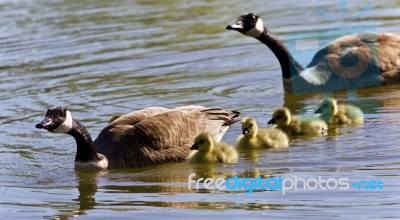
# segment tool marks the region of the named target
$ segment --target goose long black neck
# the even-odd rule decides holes
[[[284,79],[291,79],[291,77],[298,75],[302,70],[303,72],[303,67],[295,60],[286,47],[283,43],[265,28],[263,32],[257,39],[263,43],[270,48],[270,49],[275,55],[279,61],[281,66],[282,71],[282,75]]]
[[[78,121],[74,120],[73,119],[72,127],[68,133],[72,136],[73,136],[76,141],[77,147],[77,151],[75,159],[76,162],[95,162],[100,160],[100,159],[95,149],[94,144],[90,135],[86,128],[80,123]]]

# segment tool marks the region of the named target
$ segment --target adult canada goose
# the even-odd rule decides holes
[[[287,135],[282,131],[278,129],[274,128],[258,128],[257,121],[253,118],[244,118],[242,121],[242,135],[237,139],[236,146],[237,148],[248,149],[272,148],[277,148],[288,147],[289,143]]]
[[[247,13],[240,16],[235,23],[226,27],[229,30],[235,30],[245,35],[255,38],[270,48],[280,62],[282,71],[284,91],[294,93],[304,93],[320,91],[328,91],[354,88],[375,86],[400,83],[400,33],[360,33],[344,36],[339,38],[327,45],[317,52],[308,66],[304,68],[295,60],[282,41],[281,41],[265,27],[261,18],[253,13]]]
[[[63,107],[53,107],[49,108],[43,121],[36,125],[36,128],[45,129],[53,133],[63,133],[71,135],[75,138],[77,145],[77,151],[75,159],[75,167],[87,167],[103,169],[109,168],[111,169],[125,167],[141,167],[154,165],[163,163],[185,161],[190,152],[190,147],[195,136],[202,132],[209,132],[215,141],[219,142],[229,126],[238,121],[239,112],[233,111],[228,111],[221,108],[207,108],[199,106],[186,106],[173,109],[157,107],[148,108],[130,113],[120,117],[104,128],[100,133],[96,140],[92,141],[92,139],[86,128],[79,122],[72,118],[70,111]]]
[[[189,149],[193,150],[189,156],[188,161],[191,163],[216,163],[214,162],[223,163],[233,163],[238,161],[238,155],[235,148],[226,143],[215,143],[212,137],[207,131],[198,135],[194,140],[194,145]]]
[[[328,129],[326,123],[316,118],[306,120],[298,118],[300,117],[291,114],[289,109],[283,107],[275,110],[273,114],[272,119],[267,124],[276,124],[276,128],[281,129],[289,135],[293,136],[300,135],[325,135]]]
[[[363,123],[363,113],[360,108],[349,104],[338,104],[335,98],[326,98],[321,100],[315,113],[320,113],[322,114],[318,117],[328,123],[333,124],[351,124],[353,123],[358,124]]]

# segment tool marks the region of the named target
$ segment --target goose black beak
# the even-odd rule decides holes
[[[233,30],[233,27],[230,25],[229,25],[225,27],[227,28],[225,29],[229,30]]]
[[[39,129],[45,128],[44,127],[43,123],[40,123],[35,126],[35,127]]]
[[[315,114],[322,113],[323,112],[321,108],[318,108],[315,112]]]
[[[51,124],[52,122],[51,120],[46,117],[44,120],[34,126],[38,129],[45,129],[47,130]]]
[[[269,123],[267,124],[275,124],[276,122],[274,118],[273,118],[267,122]]]
[[[35,128],[36,127],[38,129],[44,129],[45,128],[45,124],[43,120],[41,123],[36,124]]]
[[[244,29],[243,25],[238,23],[236,23],[226,26],[226,29],[229,30],[235,30],[239,31]]]
[[[196,144],[193,144],[190,149],[191,150],[196,150],[200,147]]]
[[[242,130],[242,134],[245,135],[249,133],[249,129],[247,128],[243,128]]]

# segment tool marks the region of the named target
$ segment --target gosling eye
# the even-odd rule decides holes
[[[327,108],[328,106],[329,105],[326,104],[322,105],[322,108]]]
[[[249,128],[252,128],[253,126],[253,124],[250,124]]]
[[[199,144],[203,144],[204,142],[204,140],[201,140],[197,143]]]
[[[274,118],[279,119],[283,117],[280,115],[278,115]]]

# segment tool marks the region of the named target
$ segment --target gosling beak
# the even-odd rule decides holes
[[[315,114],[322,113],[323,112],[321,108],[318,108],[315,112]]]
[[[267,122],[269,123],[267,124],[275,124],[276,122],[274,118],[273,118]]]
[[[249,129],[247,128],[243,128],[242,130],[242,134],[245,135],[249,133]]]
[[[196,144],[193,144],[190,149],[191,150],[196,150],[200,147]]]

